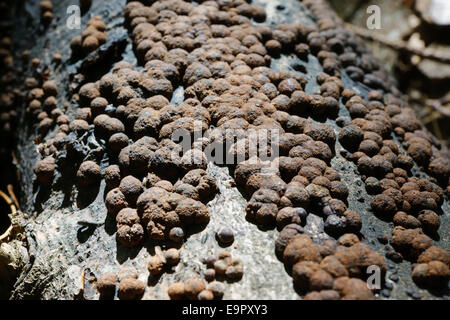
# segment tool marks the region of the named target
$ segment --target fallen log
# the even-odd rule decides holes
[[[227,250],[243,270],[240,280],[238,271],[213,264],[223,294],[223,299],[322,299],[321,290],[333,289],[332,298],[368,299],[387,297],[404,299],[409,296],[431,299],[448,297],[448,243],[449,209],[447,196],[450,168],[447,151],[423,128],[395,86],[355,35],[343,28],[331,10],[321,1],[279,1],[257,0],[251,5],[239,0],[235,5],[170,1],[128,2],[122,1],[94,2],[81,18],[81,30],[70,29],[66,23],[69,0],[42,7],[35,1],[21,2],[13,9],[17,19],[11,32],[17,71],[15,109],[17,113],[15,136],[21,211],[13,211],[11,228],[0,250],[0,273],[9,289],[2,295],[11,299],[99,299],[102,288],[108,287],[102,276],[111,275],[116,298],[168,299],[175,283],[183,283],[185,291],[191,279],[205,279],[207,266],[204,259]],[[195,119],[201,122],[201,132],[217,133],[213,129],[274,128],[281,131],[280,156],[286,161],[266,176],[248,173],[243,163],[218,164],[186,158],[170,161],[168,151],[178,150],[176,144],[164,141],[177,128],[191,129]],[[339,279],[320,268],[301,265],[303,259],[290,251],[304,239],[309,262],[322,265],[326,257],[338,259],[349,279]],[[364,284],[370,264],[381,269],[382,287],[370,291],[365,286],[358,295],[351,289]],[[223,227],[233,230],[234,244],[226,246],[215,238]],[[179,250],[181,260],[173,267],[166,260],[170,247]],[[313,270],[326,279],[303,282],[301,273]],[[440,288],[435,288],[436,280],[428,275],[431,262],[438,264]],[[23,50],[39,60],[18,58]],[[345,260],[355,254],[367,260]],[[414,239],[427,245],[416,249]],[[411,271],[411,262],[422,266]],[[339,247],[326,253],[327,246]]]

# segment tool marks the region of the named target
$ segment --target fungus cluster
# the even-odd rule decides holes
[[[365,281],[368,275],[366,271],[369,266],[379,266],[383,280],[386,270],[386,266],[382,256],[360,241],[354,233],[348,233],[341,236],[336,240],[325,240],[321,243],[317,244],[307,235],[301,227],[296,224],[288,224],[280,233],[276,243],[276,253],[285,264],[293,278],[294,284],[301,294],[305,294],[305,299],[329,300],[348,299],[374,299],[374,294],[367,286]]]
[[[359,240],[358,234],[362,226],[360,215],[346,206],[349,190],[332,164],[338,142],[345,149],[341,154],[355,163],[371,198],[370,205],[375,214],[394,223],[391,245],[399,255],[418,263],[413,269],[413,279],[419,284],[448,283],[448,251],[433,246],[427,235],[437,233],[440,223],[437,212],[445,197],[441,187],[448,186],[450,164],[408,106],[400,106],[396,91],[390,87],[379,67],[361,47],[359,40],[326,14],[321,1],[302,1],[317,18],[317,26],[281,24],[273,28],[252,23],[265,20],[265,9],[242,0],[226,1],[203,1],[196,5],[180,0],[166,0],[146,5],[137,1],[129,1],[123,10],[139,66],[123,61],[114,64],[112,70],[95,81],[82,83],[73,96],[79,107],[74,119],[69,119],[57,106],[57,87],[51,80],[40,85],[36,79],[27,78],[29,111],[40,121],[39,130],[44,137],[56,122],[58,128],[56,136],[40,145],[41,159],[34,169],[40,184],[52,184],[58,156],[63,153],[77,164],[76,180],[79,188],[85,188],[104,180],[107,188],[105,207],[117,224],[117,241],[125,247],[138,247],[147,237],[154,242],[167,241],[173,245],[182,243],[191,226],[208,224],[210,217],[206,202],[218,191],[215,181],[207,172],[207,147],[232,139],[236,142],[227,151],[235,160],[240,153],[244,155],[243,161],[227,163],[233,170],[235,181],[249,196],[246,213],[249,220],[261,226],[278,229],[280,233],[276,243],[276,254],[290,271],[295,285],[307,299],[373,299],[374,295],[364,282],[368,265],[377,265],[385,274],[386,268],[383,258]],[[209,300],[221,298],[224,290],[216,279],[239,280],[243,275],[243,263],[226,252],[206,261],[205,281],[197,279],[172,284],[168,291],[170,298]],[[276,71],[270,67],[274,57],[294,52],[303,61],[315,54],[323,69],[315,78],[320,90],[313,94],[305,93],[307,78],[295,70]],[[71,41],[74,56],[84,57],[106,41],[105,26],[100,17],[94,17],[82,34]],[[279,155],[268,161],[250,154],[245,148],[253,143],[247,132],[261,129],[280,136],[278,143],[256,144],[257,149],[271,153],[273,147],[279,148]],[[318,241],[305,234],[302,229],[311,211],[323,216],[325,233],[338,240]],[[160,276],[165,269],[178,263],[180,253],[175,249],[168,249],[164,256],[151,256],[147,266],[151,276]],[[144,291],[146,286],[133,276],[119,280],[119,297],[126,299],[138,298]],[[341,79],[341,69],[353,80],[361,82],[372,89],[366,99],[345,87]],[[194,139],[198,129],[203,134],[201,139],[191,141],[191,150],[186,152],[170,138],[181,129]],[[99,291],[111,292],[117,281],[110,274],[99,281]],[[432,181],[411,176],[414,164],[420,166],[434,177]],[[222,243],[232,243],[235,237],[222,230],[216,235]],[[184,100],[177,103],[173,93],[181,86]],[[344,103],[350,117],[339,117],[340,102]],[[106,166],[99,161],[104,154],[109,162]],[[341,127],[336,133],[332,121]]]
[[[401,256],[415,263],[412,266],[412,278],[420,286],[440,289],[446,287],[450,278],[450,255],[449,251],[433,245],[431,239],[423,233],[422,229],[418,228],[405,228],[397,225],[392,232],[391,244]]]
[[[182,282],[176,282],[170,285],[168,289],[168,294],[171,300],[220,300],[223,296],[223,285],[219,282],[214,281],[207,284],[203,280],[196,278],[192,278]]]
[[[180,260],[180,255],[178,250],[174,248],[171,248],[164,252],[162,257],[156,255],[151,257],[148,263],[147,267],[149,271],[150,275],[155,276],[155,277],[160,275],[164,272],[165,268],[170,268],[177,265]]]
[[[173,185],[169,181],[161,179],[153,173],[147,174],[145,190],[140,180],[130,175],[123,178],[118,186],[107,193],[105,204],[110,214],[117,214],[116,218],[118,229],[118,240],[127,246],[134,246],[142,242],[144,229],[151,240],[158,241],[170,240],[177,243],[183,240],[186,228],[193,224],[204,225],[209,222],[209,212],[206,206],[202,203],[197,191],[198,188],[215,190],[216,186],[214,181],[209,178],[202,186],[199,182],[206,176],[206,172],[200,169],[189,172],[181,181],[187,181],[186,176],[198,174],[197,185],[187,184],[185,188],[178,188],[177,184]],[[117,185],[119,177],[115,180]],[[108,169],[108,174],[112,174]],[[112,181],[107,183],[111,185]]]
[[[365,184],[367,192],[373,196],[370,203],[373,212],[382,219],[393,221],[396,227],[393,231],[391,246],[386,246],[387,256],[402,260],[402,254],[406,254],[415,263],[418,254],[409,255],[409,251],[401,248],[414,247],[417,240],[429,244],[431,240],[421,231],[434,236],[439,229],[440,221],[437,211],[444,201],[444,192],[439,185],[446,187],[449,183],[450,163],[443,153],[439,150],[440,146],[423,127],[413,111],[399,97],[395,88],[389,88],[388,81],[378,65],[360,47],[355,38],[336,23],[326,10],[322,10],[322,4],[307,0],[303,1],[318,18],[318,25],[322,31],[317,35],[325,44],[317,55],[326,73],[338,77],[342,66],[353,80],[362,82],[371,88],[366,99],[347,88],[341,92],[342,99],[352,119],[341,119],[337,122],[342,128],[338,135],[339,142],[347,151],[342,153],[348,160],[354,161]],[[414,177],[411,170],[415,164],[431,175],[431,179]],[[428,271],[424,271],[420,283],[426,284]],[[335,63],[335,69],[324,61],[331,58]],[[448,275],[442,277],[444,286],[450,279]],[[342,45],[348,47],[350,52],[342,51]],[[394,247],[398,252],[394,256],[390,248]],[[445,268],[440,268],[439,273],[446,274]],[[393,133],[401,145],[392,138]],[[403,245],[397,244],[401,238]],[[430,284],[434,283],[430,276]],[[409,229],[402,233],[403,228]],[[328,66],[332,72],[327,71]]]
[[[204,277],[207,282],[211,282],[215,280],[221,281],[226,279],[228,282],[239,281],[243,277],[244,269],[242,261],[238,258],[233,258],[230,252],[224,251],[216,256],[209,256],[204,258],[203,262],[207,268],[204,272]]]
[[[37,114],[36,116],[39,121],[39,131],[42,136],[44,136],[53,128],[56,123],[59,126],[69,124],[69,118],[63,114],[60,108],[57,107],[58,101],[56,98],[58,91],[56,84],[52,81],[46,81],[42,84],[42,88],[35,88],[30,90],[29,97],[29,111],[33,114]],[[66,127],[62,130],[68,131]],[[61,129],[62,134],[64,133]]]
[[[17,72],[14,66],[15,61],[14,56],[12,51],[13,45],[11,38],[8,36],[8,32],[2,30],[0,33],[0,71],[2,76],[0,78],[0,145],[2,150],[0,154],[2,158],[8,157],[8,150],[13,146],[13,134],[16,126],[18,115],[16,108],[16,106],[22,97],[20,92],[16,89],[18,77],[16,76]]]
[[[105,24],[100,16],[95,16],[89,20],[86,28],[82,31],[81,35],[78,35],[72,38],[70,45],[72,50],[72,57],[83,57],[94,51],[102,45],[107,42],[106,28]]]
[[[102,274],[96,281],[96,288],[100,295],[100,298],[105,299],[111,299],[115,297],[116,291],[119,299],[124,300],[136,300],[141,299],[145,291],[146,286],[144,282],[138,279],[137,271],[133,268],[129,268],[125,267],[124,269],[120,271],[118,275],[111,272]]]

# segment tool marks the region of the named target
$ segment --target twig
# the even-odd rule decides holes
[[[9,236],[13,228],[13,227],[11,224],[8,229],[7,229],[5,233],[0,236],[0,243]]]
[[[433,121],[432,119],[432,124],[434,131],[436,135],[439,140],[444,140],[441,129],[440,128],[439,124],[437,120],[438,119],[434,119]]]
[[[437,55],[431,48],[426,48],[423,50],[417,49],[410,46],[403,40],[395,40],[395,41],[387,39],[384,35],[373,32],[343,21],[345,27],[353,32],[358,35],[373,42],[378,42],[384,45],[392,48],[399,51],[403,50],[415,55],[428,59],[438,61],[444,63],[450,63],[450,56]]]
[[[426,104],[430,106],[435,110],[444,116],[448,118],[450,118],[450,109],[443,106],[441,100],[432,100],[430,99],[426,101]]]
[[[2,197],[10,208],[14,205],[14,204],[10,197],[4,193],[4,192],[0,190],[0,197]]]
[[[17,212],[17,210],[13,202],[5,193],[0,190],[0,197],[4,199],[10,208],[11,212],[13,214]],[[6,232],[1,235],[0,236],[0,242],[1,242],[9,236],[13,229],[12,223],[7,230],[6,231]]]
[[[85,281],[86,269],[83,269],[81,276],[81,291],[79,291],[83,294],[85,290]]]

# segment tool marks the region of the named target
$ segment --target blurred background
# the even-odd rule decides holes
[[[397,79],[399,88],[407,97],[410,103],[429,130],[445,144],[450,148],[450,0],[344,0],[327,0],[344,22],[348,23],[348,27],[364,38],[374,54],[382,63],[387,70]],[[381,30],[367,30],[367,20],[372,13],[367,13],[367,8],[371,5],[378,5],[381,10]]]

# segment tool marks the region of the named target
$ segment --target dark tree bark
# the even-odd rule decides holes
[[[209,163],[207,173],[216,180],[219,191],[208,204],[211,220],[203,230],[194,230],[181,248],[181,261],[173,271],[158,278],[148,277],[147,263],[150,256],[159,254],[165,247],[148,239],[142,245],[129,249],[117,242],[115,221],[107,213],[104,201],[107,191],[104,180],[96,187],[80,188],[74,182],[79,163],[58,162],[53,187],[37,183],[33,169],[39,158],[36,137],[44,142],[55,137],[57,130],[53,128],[45,135],[40,134],[37,124],[27,112],[27,91],[23,83],[27,77],[52,80],[58,84],[58,105],[72,121],[79,106],[73,97],[84,83],[97,81],[105,74],[109,73],[116,62],[126,61],[139,66],[133,45],[131,32],[127,29],[123,12],[126,1],[93,1],[92,6],[82,15],[82,30],[71,30],[66,26],[67,8],[73,1],[54,1],[53,20],[47,27],[42,24],[39,1],[19,1],[11,10],[13,24],[3,27],[13,41],[14,68],[17,77],[12,87],[16,90],[15,108],[17,117],[7,155],[13,150],[17,160],[6,159],[4,163],[14,163],[14,169],[8,172],[17,172],[15,191],[19,194],[20,210],[11,215],[12,228],[5,239],[0,240],[0,279],[7,289],[0,295],[12,299],[97,299],[96,280],[102,273],[117,272],[132,266],[147,285],[144,298],[168,299],[167,286],[174,281],[182,281],[201,274],[202,259],[209,254],[223,250],[215,239],[215,231],[226,225],[235,231],[236,247],[231,248],[232,254],[243,261],[245,271],[242,281],[225,284],[225,299],[299,299],[297,292],[293,289],[292,280],[275,254],[275,242],[279,233],[276,229],[265,230],[246,220],[247,195],[235,186],[232,170]],[[367,193],[356,164],[344,156],[348,154],[337,140],[330,166],[338,172],[349,191],[348,208],[358,212],[362,219],[361,240],[384,257],[386,251],[385,242],[392,232],[392,222],[382,220],[371,211],[370,201],[374,197]],[[312,12],[299,0],[259,0],[254,2],[266,8],[266,19],[262,24],[274,28],[281,24],[298,23],[315,26],[317,13]],[[309,54],[307,62],[294,55],[284,54],[272,57],[270,67],[275,71],[293,70],[303,75],[307,81],[305,91],[309,95],[320,94],[322,88],[315,80],[325,68],[316,56]],[[71,58],[70,40],[81,33],[90,19],[99,14],[106,24],[107,42],[91,54],[81,59]],[[367,100],[369,92],[374,87],[404,105],[404,100],[394,86],[393,81],[367,77],[358,81],[351,78],[343,65],[338,65],[340,77],[346,89],[351,89]],[[395,263],[389,260],[386,278],[396,272],[400,278],[390,297],[402,299],[408,297],[407,288],[412,288],[425,298],[448,297],[448,290],[437,292],[418,288],[411,278],[411,264],[406,261]],[[440,209],[440,228],[432,243],[449,250],[449,204],[445,195],[445,199]],[[333,238],[324,231],[324,220],[312,211],[304,228],[311,238],[318,241]],[[97,154],[93,145],[101,143],[80,137],[78,146],[91,148],[85,159],[96,159],[103,171],[110,163],[106,154]],[[28,50],[31,58],[38,57],[41,62],[35,70],[21,58],[22,50]],[[428,169],[415,164],[411,174],[431,180]],[[343,129],[335,119],[328,119],[327,123],[337,135]],[[433,152],[447,158],[436,139],[432,138]],[[349,118],[350,114],[341,98],[339,116]],[[401,152],[407,152],[395,133],[392,133],[392,139]],[[54,53],[61,53],[62,61],[55,64]],[[448,188],[448,181],[438,181],[445,192]],[[324,10],[333,22],[333,13],[325,6]],[[377,76],[388,78],[382,71],[376,71]],[[370,52],[363,56],[371,64]],[[175,103],[178,96],[174,93],[171,103]]]

